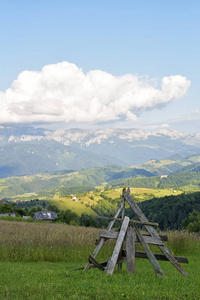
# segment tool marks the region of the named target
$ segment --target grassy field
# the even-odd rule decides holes
[[[1,299],[80,299],[139,299],[143,300],[148,299],[161,300],[166,299],[199,299],[200,290],[199,285],[199,273],[196,268],[195,263],[196,257],[190,256],[190,265],[186,268],[190,275],[186,278],[179,274],[169,265],[162,266],[166,274],[166,278],[157,278],[147,261],[136,261],[136,272],[134,276],[127,275],[125,267],[119,272],[112,275],[106,275],[99,270],[95,269],[87,271],[71,271],[75,264],[71,263],[52,263],[48,262],[36,263],[15,263],[5,262],[1,264],[1,282],[0,289]]]
[[[134,196],[132,197],[137,198],[141,201],[147,200],[146,199],[148,195],[148,198],[169,196],[172,195],[177,195],[182,193],[183,192],[179,190],[165,189],[159,189],[141,188],[130,188],[130,193]],[[109,197],[113,198],[113,199],[117,198],[121,198],[120,197],[122,193],[122,188],[117,188],[119,189],[114,189],[107,191],[105,191],[105,194]]]
[[[189,265],[183,265],[184,269],[188,272],[189,276],[184,278],[169,262],[159,262],[166,276],[162,278],[158,278],[155,274],[149,262],[143,259],[136,259],[136,268],[135,275],[127,275],[126,270],[126,264],[123,264],[123,268],[119,271],[115,271],[113,275],[107,275],[97,269],[93,269],[86,271],[79,270],[74,271],[73,269],[85,265],[88,257],[92,253],[95,248],[94,242],[98,235],[98,230],[93,228],[76,227],[67,225],[44,223],[23,223],[0,221],[0,229],[0,299],[95,299],[199,299],[200,291],[199,279],[200,277],[200,264],[199,260],[200,250],[199,236],[186,233],[187,232],[168,232],[169,242],[166,244],[175,255],[186,256],[189,261]],[[113,250],[113,242],[106,242],[97,256],[97,261],[103,261],[108,259]]]
[[[81,200],[77,201],[74,201],[70,198],[72,197],[64,197],[58,198],[48,199],[48,203],[51,204],[55,205],[61,210],[65,210],[69,209],[75,212],[79,215],[80,215],[83,213],[90,215],[96,216],[97,214],[91,209],[91,205],[96,203],[96,201],[90,200],[89,195],[87,196],[81,196]]]

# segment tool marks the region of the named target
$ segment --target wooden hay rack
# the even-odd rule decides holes
[[[184,276],[188,276],[187,272],[182,267],[179,263],[188,263],[187,258],[174,256],[172,254],[163,241],[166,237],[159,235],[153,227],[159,224],[149,221],[131,196],[129,187],[127,190],[123,188],[122,201],[119,205],[113,217],[109,218],[110,222],[106,230],[100,230],[99,238],[95,241],[97,246],[92,255],[89,256],[88,262],[85,267],[77,268],[87,270],[91,268],[98,268],[108,274],[113,274],[113,273],[117,264],[119,269],[121,269],[124,262],[127,262],[127,273],[135,274],[135,258],[140,258],[149,259],[150,262],[157,276],[164,276],[164,273],[159,264],[158,260],[170,261],[175,268]],[[116,242],[113,253],[108,261],[100,263],[96,260],[96,256],[106,240],[115,238]],[[140,220],[130,220],[129,217],[125,216],[125,200],[129,205],[133,211]],[[163,254],[153,254],[148,244],[157,245]],[[111,230],[115,222],[116,221],[121,221],[121,226],[118,232]],[[135,243],[138,242],[142,245],[144,252],[135,251]],[[144,225],[147,232],[146,234],[140,232],[139,226]],[[125,249],[122,249],[125,241]]]

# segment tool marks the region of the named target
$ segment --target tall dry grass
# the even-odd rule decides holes
[[[200,251],[200,234],[194,233],[190,233],[187,231],[168,231],[166,233],[168,237],[168,241],[166,244],[169,248],[174,254],[175,255],[185,255],[197,252],[198,251]]]
[[[63,224],[18,222],[0,221],[0,261],[49,261],[56,262],[60,261],[69,262],[82,262],[87,261],[89,255],[92,254],[95,248],[95,241],[99,234],[99,230],[94,228],[77,227]],[[190,234],[186,232],[167,232],[169,240],[166,245],[172,250],[175,255],[185,255],[200,250],[200,240],[198,234]],[[98,256],[98,260],[107,260],[113,251],[113,245],[114,241],[105,242]],[[141,246],[136,248],[141,250]]]
[[[32,223],[0,221],[0,260],[21,261],[46,261],[44,260],[53,261],[77,261],[84,260],[93,251],[95,246],[94,244],[95,240],[98,235],[98,230],[94,228],[88,228],[57,224],[45,223]]]

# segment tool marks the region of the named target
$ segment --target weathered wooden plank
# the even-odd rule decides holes
[[[119,232],[113,231],[104,230],[100,230],[99,233],[101,238],[102,237],[108,239],[116,239],[118,238]],[[143,236],[144,239],[146,243],[154,245],[163,245],[163,242],[161,240],[154,237],[152,237],[148,235],[149,236]],[[138,238],[136,236],[136,242],[139,242]]]
[[[131,223],[136,224],[146,225],[155,226],[159,226],[159,224],[154,222],[148,222],[150,221],[145,222],[136,220],[130,220]],[[122,218],[108,217],[102,216],[98,216],[97,218],[110,220],[123,221],[123,220]]]
[[[116,229],[113,231],[109,231],[105,229],[103,229],[99,231],[100,235],[100,236],[104,237],[105,234],[105,238],[112,238],[112,236],[111,237],[110,234],[111,232],[111,235],[113,234],[113,238],[117,238],[117,234],[119,233],[120,228]],[[168,241],[168,236],[165,234],[159,234],[160,239],[163,241]],[[145,236],[151,237],[151,235],[147,233],[142,233],[143,237],[147,237]],[[133,220],[128,221],[130,222]],[[112,233],[114,232],[114,234]],[[137,239],[136,241],[138,241]]]
[[[188,276],[188,274],[182,267],[171,253],[168,248],[164,245],[158,247],[160,248],[160,249],[168,259],[177,269],[182,275],[187,276]]]
[[[99,231],[100,238],[101,237],[108,239],[117,239],[119,234],[119,232],[106,230],[103,229]]]
[[[123,194],[124,197],[131,207],[138,217],[142,222],[148,222],[148,220],[139,207],[130,195],[130,189],[128,188],[126,193]],[[187,276],[189,275],[187,273],[177,261],[166,246],[164,244],[160,246],[159,247],[164,254],[168,259],[177,269],[182,275]],[[151,236],[159,239],[159,236],[155,229],[151,226],[147,225],[145,225],[145,227]]]
[[[129,227],[127,230],[126,241],[126,246],[127,264],[127,273],[129,273],[134,274],[135,270],[135,244],[136,236],[135,232],[133,228]]]
[[[119,254],[117,262],[118,266],[118,271],[122,269],[122,262],[121,264],[120,259],[122,258],[123,246],[123,242],[119,253]]]
[[[130,220],[129,217],[125,216],[120,230],[116,244],[111,258],[110,262],[107,266],[105,270],[105,272],[109,274],[113,274],[117,261],[122,245],[128,227],[129,221]]]
[[[162,240],[154,237],[148,236],[143,236],[144,240],[147,244],[157,245],[160,246],[158,245],[163,245],[163,244]],[[138,239],[137,241],[139,241]]]
[[[162,270],[155,257],[151,251],[148,245],[145,241],[143,237],[140,233],[137,227],[137,225],[135,225],[135,228],[136,234],[139,240],[142,245],[145,252],[150,262],[154,269],[157,276],[164,276],[164,272]]]
[[[122,195],[123,203],[123,207],[121,213],[121,217],[123,221],[125,214],[125,199]]]
[[[160,239],[163,241],[168,241],[168,236],[165,234],[159,234]]]
[[[159,260],[169,262],[169,260],[167,258],[164,254],[159,254],[153,253],[153,254],[157,260]],[[174,256],[174,258],[178,261],[176,262],[187,264],[189,263],[187,258],[186,257]],[[137,258],[148,259],[148,258],[145,252],[136,251],[135,253],[135,257]],[[127,261],[126,257],[124,257],[119,260],[118,259],[118,263],[123,263],[127,262]],[[108,261],[103,262],[100,263],[98,263],[102,265],[102,267],[106,267],[108,263]],[[84,270],[85,266],[81,266],[83,267],[77,267],[79,268],[72,269],[72,271],[77,270]],[[90,268],[96,268],[96,266],[92,264],[91,264]],[[126,256],[126,252],[124,249],[122,254]]]
[[[92,255],[92,256],[94,259],[97,255],[103,244],[105,240],[105,238],[101,238],[99,242]],[[116,218],[118,217],[123,207],[123,200],[119,205],[114,216]],[[115,220],[111,220],[113,221],[110,221],[109,226],[108,224],[107,230],[111,230],[115,222]],[[89,260],[84,269],[85,270],[86,270],[90,268],[91,262],[90,264]]]
[[[100,264],[90,255],[89,258],[89,262],[92,263],[98,268],[102,271],[104,271],[104,267]]]
[[[187,258],[186,257],[174,256],[174,258],[178,261],[176,262],[187,264],[189,263]],[[155,253],[153,254],[157,260],[167,261],[169,262],[168,258],[163,254],[157,254]],[[136,250],[135,257],[138,258],[148,259],[148,258],[145,252],[141,252],[137,251]]]
[[[160,239],[163,241],[168,241],[168,236],[165,234],[159,234]],[[142,233],[143,236],[152,236],[150,234],[146,233]]]
[[[128,203],[140,220],[141,221],[145,223],[150,223],[142,211],[130,195],[130,189],[128,188],[126,193],[124,193],[124,197]],[[152,226],[151,225],[151,223],[149,227],[149,224],[144,224],[147,230],[151,236],[154,236],[159,238],[159,236]]]
[[[122,197],[123,201],[123,207],[121,213],[121,226],[125,215],[125,201],[124,197]],[[123,245],[123,243],[119,254],[118,260],[122,257]],[[118,271],[122,269],[122,263],[118,263]]]

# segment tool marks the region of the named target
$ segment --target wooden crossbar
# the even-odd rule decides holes
[[[154,253],[153,254],[157,260],[169,262],[169,261],[165,255],[164,254],[160,254]],[[148,259],[148,258],[145,252],[136,251],[135,254],[135,258]],[[188,259],[186,257],[174,256],[174,257],[179,263],[188,264]],[[125,257],[121,258],[123,259],[119,259],[117,263],[123,263],[127,262],[127,258]],[[108,263],[108,261],[103,262],[99,263],[102,267],[106,267],[106,266]],[[86,267],[84,265],[83,267],[79,267],[72,270],[82,270]],[[92,264],[91,264],[90,268],[96,268],[96,265]],[[123,250],[123,252],[126,256],[125,251],[125,250]]]
[[[104,230],[100,230],[99,233],[100,237],[108,239],[117,239],[119,234],[119,232],[113,231]],[[163,245],[163,243],[161,239],[157,239],[157,238],[145,235],[143,235],[143,237],[146,243],[154,245]],[[136,237],[135,242],[140,242],[137,236]]]
[[[102,271],[104,271],[104,267],[100,264],[90,255],[89,258],[89,262],[92,263],[98,268]]]
[[[134,224],[146,225],[153,226],[159,226],[159,224],[154,222],[145,221],[133,220],[128,221]],[[121,218],[108,217],[102,216],[98,216],[97,218],[110,220],[123,221],[123,219]]]

